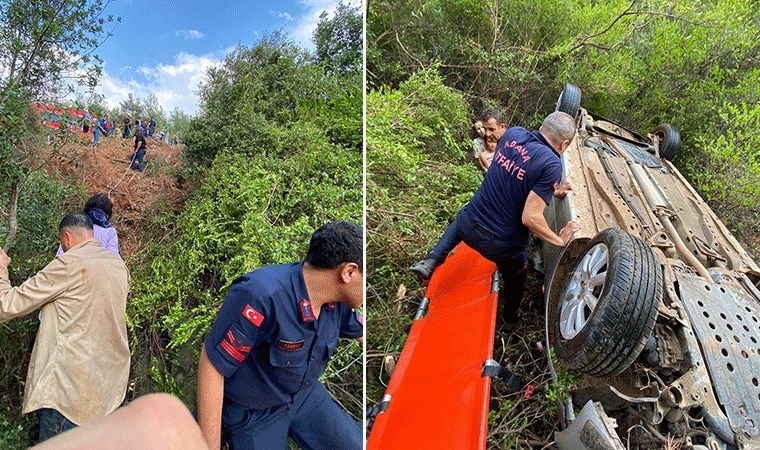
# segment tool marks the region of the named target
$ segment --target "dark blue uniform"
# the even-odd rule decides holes
[[[527,263],[527,250],[529,246],[529,229],[522,224],[522,213],[529,193],[533,191],[548,204],[561,180],[562,170],[560,156],[538,131],[529,131],[519,126],[507,129],[499,142],[494,157],[481,186],[469,203],[463,208],[427,257],[442,262],[453,248],[462,241],[488,259],[496,263],[508,289],[504,313],[506,322],[514,323],[517,319],[517,314],[525,282]]]
[[[302,263],[263,267],[234,280],[204,345],[211,364],[225,377],[223,417],[223,428],[234,448],[287,448],[287,435],[293,437],[302,448],[362,448],[362,432],[360,424],[351,418],[329,395],[318,379],[336,348],[339,337],[358,338],[364,333],[359,313],[341,302],[322,305],[318,321],[313,315],[302,273]]]

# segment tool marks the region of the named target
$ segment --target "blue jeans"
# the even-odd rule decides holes
[[[136,169],[140,172],[144,172],[144,157],[146,153],[146,148],[141,148],[134,154],[132,158],[130,167],[134,170]]]
[[[36,411],[37,413],[39,425],[39,437],[38,442],[42,442],[59,434],[76,427],[77,425],[70,421],[59,412],[57,410],[48,408],[43,408]]]
[[[293,438],[302,450],[334,449],[357,450],[362,449],[362,426],[336,403],[321,383],[317,382],[312,389],[301,391],[296,394],[292,403],[259,410],[246,409],[237,405],[225,404],[222,413],[223,432],[233,450],[281,449],[286,450],[288,446],[287,437]]]
[[[493,233],[475,222],[470,215],[465,207],[458,214],[455,220],[451,223],[427,258],[434,259],[440,264],[456,246],[463,241],[487,259],[495,263],[501,276],[502,292],[500,296],[504,303],[503,316],[505,323],[516,323],[524,290],[527,273],[527,248],[515,255],[515,246],[511,243],[501,239]]]
[[[95,131],[93,132],[94,136],[94,140],[93,145],[97,145],[99,141],[100,137],[100,131]]]

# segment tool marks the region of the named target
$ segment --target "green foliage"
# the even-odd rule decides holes
[[[4,96],[4,101],[0,103],[0,186],[4,188],[3,192],[8,192],[12,182],[26,175],[29,170],[29,165],[23,163],[31,156],[21,142],[35,135],[38,130],[36,117],[30,108],[28,98],[25,94],[23,88],[14,84],[4,90],[0,89],[0,96]]]
[[[315,44],[317,61],[331,70],[341,74],[354,73],[361,75],[363,52],[363,19],[360,7],[353,7],[340,2],[332,18],[328,20],[328,14],[323,11],[313,35],[313,40]]]
[[[367,296],[368,324],[368,347],[394,353],[399,352],[404,340],[403,328],[408,318],[398,315],[404,308],[392,301],[399,286],[417,284],[406,269],[414,260],[421,258],[478,187],[483,177],[473,163],[465,165],[471,144],[467,134],[469,124],[467,108],[461,95],[444,86],[436,70],[420,71],[396,89],[384,89],[367,93],[367,225],[368,291]],[[368,400],[378,400],[382,394],[377,383],[368,383]]]
[[[617,1],[591,4],[576,0],[563,2],[524,0],[505,2],[482,2],[471,0],[417,2],[380,0],[369,5],[367,26],[368,46],[367,53],[368,83],[376,88],[385,85],[394,86],[420,69],[438,65],[446,85],[463,93],[475,111],[497,102],[503,106],[507,123],[528,124],[532,117],[554,105],[556,86],[566,79],[576,80],[564,67],[598,46],[615,45],[624,39],[627,28],[645,20],[636,16],[626,17],[615,23],[615,19],[631,2]],[[612,22],[618,25],[607,30]]]
[[[312,231],[325,222],[339,218],[361,223],[361,155],[329,144],[319,130],[301,123],[296,129],[308,132],[297,142],[298,134],[288,130],[281,130],[285,145],[299,145],[299,151],[273,158],[252,157],[228,148],[217,156],[202,183],[179,218],[175,237],[168,246],[154,248],[147,264],[134,273],[132,290],[134,295],[129,307],[129,323],[134,346],[139,346],[148,335],[160,340],[169,350],[152,356],[167,359],[163,364],[168,373],[152,373],[156,388],[171,387],[172,391],[192,392],[194,377],[187,372],[195,369],[198,349],[216,314],[230,283],[245,272],[264,265],[294,261],[303,258]],[[169,378],[179,373],[184,382],[175,386]]]
[[[85,191],[80,186],[72,185],[65,186],[53,177],[42,171],[37,171],[30,174],[26,180],[21,191],[19,202],[20,206],[18,218],[19,222],[19,233],[13,248],[16,259],[12,264],[11,269],[16,276],[19,283],[33,275],[52,259],[58,246],[57,228],[61,219],[67,212],[79,209],[84,201]],[[66,205],[77,205],[72,208]]]
[[[664,121],[681,129],[682,150],[675,161],[733,231],[745,236],[745,247],[756,247],[751,235],[757,233],[758,204],[751,156],[739,162],[736,155],[757,153],[747,149],[729,158],[727,153],[707,158],[704,149],[716,142],[729,149],[716,134],[726,131],[725,116],[729,108],[760,104],[760,74],[756,62],[760,47],[760,11],[753,0],[739,0],[719,3],[657,0],[596,2],[527,0],[505,3],[464,0],[420,2],[379,0],[368,6],[368,82],[376,89],[397,85],[423,68],[437,67],[445,85],[462,93],[473,111],[492,105],[504,111],[507,123],[533,127],[551,110],[562,83],[567,80],[582,87],[584,108],[645,134]],[[704,179],[716,173],[736,172],[748,169],[737,189],[720,188],[723,178]],[[407,160],[400,156],[400,172],[404,172]],[[743,127],[742,118],[733,114],[731,119]],[[757,133],[747,132],[742,136],[751,141]],[[731,212],[738,211],[739,221]]]
[[[220,67],[210,70],[207,84],[201,88],[202,114],[183,125],[188,165],[185,174],[199,184],[176,221],[165,244],[156,245],[134,262],[132,296],[128,311],[128,324],[138,356],[136,366],[148,370],[148,379],[140,380],[139,390],[166,390],[182,396],[188,403],[192,403],[199,350],[233,279],[260,266],[302,260],[312,232],[324,223],[338,219],[362,223],[361,78],[355,74],[336,76],[313,62],[313,58],[277,35],[263,39],[252,48],[239,47]],[[339,348],[324,377],[334,394],[357,417],[361,417],[362,366],[360,345],[350,344]],[[173,119],[186,120],[179,113]]]
[[[305,82],[311,78],[319,79],[315,72],[316,68],[308,65],[307,55],[292,43],[285,40],[278,34],[261,40],[254,48],[239,47],[225,59],[220,67],[209,69],[208,82],[201,87],[200,96],[204,106],[204,113],[193,121],[185,140],[187,147],[185,155],[189,163],[205,165],[212,161],[220,149],[233,145],[251,149],[265,149],[266,153],[278,153],[282,147],[273,128],[292,121],[297,99],[308,96],[307,89],[312,88]]]
[[[720,127],[715,129],[710,135],[700,135],[695,139],[694,154],[689,160],[686,170],[692,175],[694,185],[702,194],[705,199],[722,217],[726,225],[733,230],[741,240],[751,243],[753,238],[760,236],[760,132],[760,104],[749,105],[743,104],[726,104],[719,112]],[[754,258],[760,257],[760,253],[755,250]]]
[[[338,147],[331,147],[318,132],[303,125],[300,129],[309,130],[310,141],[300,140],[301,151],[275,158],[253,158],[243,154],[226,152],[217,157],[193,200],[188,203],[178,223],[179,237],[171,249],[172,259],[158,258],[153,260],[150,279],[176,280],[177,284],[167,283],[156,285],[134,286],[136,310],[149,311],[153,309],[140,307],[142,300],[164,305],[170,299],[182,300],[169,310],[166,323],[177,333],[172,345],[183,345],[194,334],[197,324],[186,322],[182,312],[188,307],[199,308],[196,312],[205,312],[210,301],[218,305],[224,290],[237,276],[255,267],[300,259],[305,253],[305,246],[312,231],[328,220],[340,218],[361,222],[361,156]],[[201,333],[207,329],[214,317],[201,314]],[[288,135],[296,137],[295,133],[283,132]]]
[[[191,127],[191,117],[187,114],[176,107],[170,114],[168,120],[170,126],[169,131],[170,137],[176,135],[182,143],[183,143]],[[163,123],[158,126],[162,127]]]
[[[259,155],[267,157],[293,151],[298,148],[284,145],[288,138],[282,135],[282,129],[293,129],[304,138],[306,133],[296,128],[303,123],[314,124],[323,129],[332,143],[349,147],[357,151],[361,150],[361,109],[362,105],[361,76],[357,73],[334,75],[326,73],[320,65],[315,64],[311,56],[276,33],[265,38],[252,48],[238,48],[226,58],[220,67],[209,70],[208,82],[201,87],[200,94],[203,104],[203,114],[193,120],[185,134],[186,161],[195,167],[207,167],[222,148],[233,147],[252,156]]]
[[[166,115],[157,98],[154,94],[150,94],[143,99],[138,99],[130,92],[127,99],[121,102],[118,109],[118,114],[113,116],[114,120],[122,119],[126,115],[131,119],[133,126],[137,119],[148,121],[152,118],[157,122],[157,130],[166,120]]]
[[[101,70],[102,60],[91,52],[108,33],[105,28],[122,19],[103,14],[105,6],[103,0],[77,0],[67,1],[43,0],[11,0],[0,3],[0,60],[7,71],[4,75],[9,84],[22,86],[36,97],[50,94],[63,87],[60,83],[61,75],[74,79],[84,85],[93,86]],[[0,103],[5,102],[5,95],[0,89]]]
[[[29,448],[34,442],[37,436],[32,436],[33,424],[32,416],[26,416],[20,420],[16,419],[17,411],[3,410],[0,413],[0,447],[7,449],[18,449]]]
[[[555,354],[554,349],[550,349],[550,356],[557,374],[557,381],[550,384],[545,388],[544,393],[549,401],[555,404],[558,399],[563,403],[567,401],[569,391],[577,386],[580,379],[578,375],[570,371],[560,363]]]
[[[18,235],[9,254],[12,260],[9,270],[12,285],[18,285],[44,267],[54,257],[57,246],[57,230],[58,224],[65,211],[65,205],[74,204],[81,205],[82,193],[76,186],[64,187],[54,178],[41,171],[30,173],[20,192],[18,219]],[[30,416],[20,417],[20,412],[27,369],[39,322],[34,313],[28,317],[17,319],[0,327],[0,357],[0,431],[0,448],[25,448],[31,445],[30,436],[33,420]],[[7,224],[3,221],[0,225],[0,235],[7,234]],[[3,186],[0,192],[7,192]]]

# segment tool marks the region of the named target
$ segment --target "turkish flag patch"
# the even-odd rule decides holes
[[[238,363],[241,363],[249,353],[251,349],[251,345],[245,345],[249,343],[245,336],[236,327],[230,327],[225,335],[220,342],[219,346],[230,358]]]
[[[260,327],[264,319],[264,316],[249,305],[246,305],[241,314],[250,322],[257,327]]]

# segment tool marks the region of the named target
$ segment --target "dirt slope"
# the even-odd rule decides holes
[[[184,147],[167,145],[152,138],[147,138],[148,148],[145,160],[145,170],[142,174],[128,168],[133,152],[133,139],[123,139],[118,136],[101,138],[97,147],[92,146],[92,135],[78,134],[72,143],[65,146],[60,156],[56,157],[46,169],[51,173],[55,173],[67,182],[77,182],[85,185],[89,196],[100,192],[108,196],[114,204],[112,222],[118,232],[122,257],[126,259],[143,249],[146,243],[142,241],[143,231],[156,203],[165,202],[161,209],[179,211],[189,189],[183,188],[176,178],[177,171],[181,164],[180,155]],[[83,205],[74,204],[65,206],[68,211],[81,210]]]

